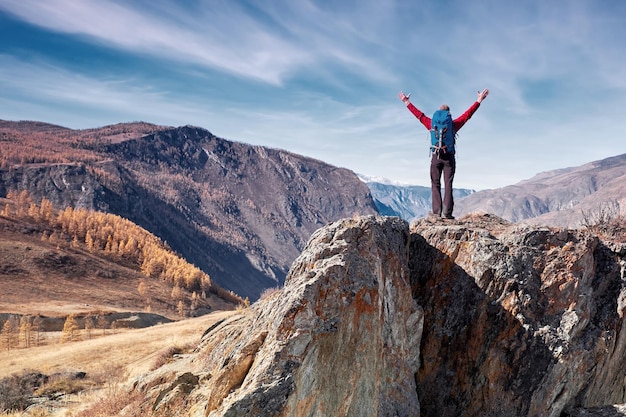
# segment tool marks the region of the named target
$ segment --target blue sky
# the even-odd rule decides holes
[[[445,102],[456,117],[474,102],[478,89],[489,88],[491,93],[471,120],[459,133],[455,187],[485,189],[510,185],[544,171],[574,166],[626,152],[626,2],[609,0],[571,0],[507,2],[495,0],[352,1],[268,0],[261,1],[69,0],[1,0],[0,5],[0,119],[42,121],[78,129],[138,120],[171,126],[196,125],[226,139],[285,149],[365,174],[412,184],[428,185],[428,133],[396,97],[400,89],[411,94],[412,102],[429,115]]]

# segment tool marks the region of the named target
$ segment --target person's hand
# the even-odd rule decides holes
[[[408,105],[410,96],[411,94],[406,95],[401,91],[398,95],[399,99],[404,102],[404,103]]]
[[[481,103],[488,95],[489,94],[489,90],[488,89],[485,89],[481,92],[482,91],[478,91],[478,95],[477,102]]]

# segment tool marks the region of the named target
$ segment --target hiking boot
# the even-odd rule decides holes
[[[455,219],[455,217],[450,214],[445,215],[441,216],[446,219]]]

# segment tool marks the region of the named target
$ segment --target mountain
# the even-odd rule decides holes
[[[395,183],[388,180],[359,175],[359,178],[366,183],[371,193],[379,213],[388,216],[398,216],[405,220],[410,222],[418,218],[426,216],[431,210],[432,202],[431,193],[431,189],[428,187]],[[453,194],[456,200],[472,194],[475,190],[463,189],[453,189]]]
[[[456,202],[455,214],[460,215],[473,212],[482,212],[491,213],[513,222],[522,221],[530,223],[566,227],[578,227],[591,217],[626,214],[626,153],[601,160],[588,163],[578,167],[573,167],[541,173],[532,178],[513,185],[497,189],[480,191]]]
[[[37,202],[45,197],[59,210],[67,206],[112,213],[128,219],[159,237],[183,257],[209,274],[217,284],[242,296],[256,299],[264,289],[282,285],[290,264],[298,255],[311,233],[328,222],[358,214],[375,214],[376,208],[368,188],[351,171],[282,150],[230,141],[216,137],[207,130],[191,126],[172,128],[138,122],[84,130],[74,130],[37,122],[0,122],[0,198],[12,190],[27,190]]]
[[[616,416],[615,407],[623,409],[626,398],[624,387],[626,334],[624,317],[626,288],[620,269],[626,244],[622,237],[595,235],[585,230],[556,229],[511,223],[491,215],[474,215],[451,221],[425,218],[409,224],[396,217],[365,216],[339,220],[316,231],[292,266],[283,288],[261,299],[247,309],[220,320],[207,329],[194,350],[128,382],[130,393],[141,398],[128,410],[130,414],[160,416],[323,416],[366,417],[393,416],[497,416],[520,417]]]

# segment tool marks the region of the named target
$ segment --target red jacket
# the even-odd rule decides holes
[[[465,111],[462,115],[457,118],[453,120],[454,131],[456,132],[469,120],[479,107],[480,103],[476,101],[472,105],[469,109]],[[429,131],[431,128],[431,118],[425,115],[422,111],[417,108],[410,102],[407,107],[419,120]]]

